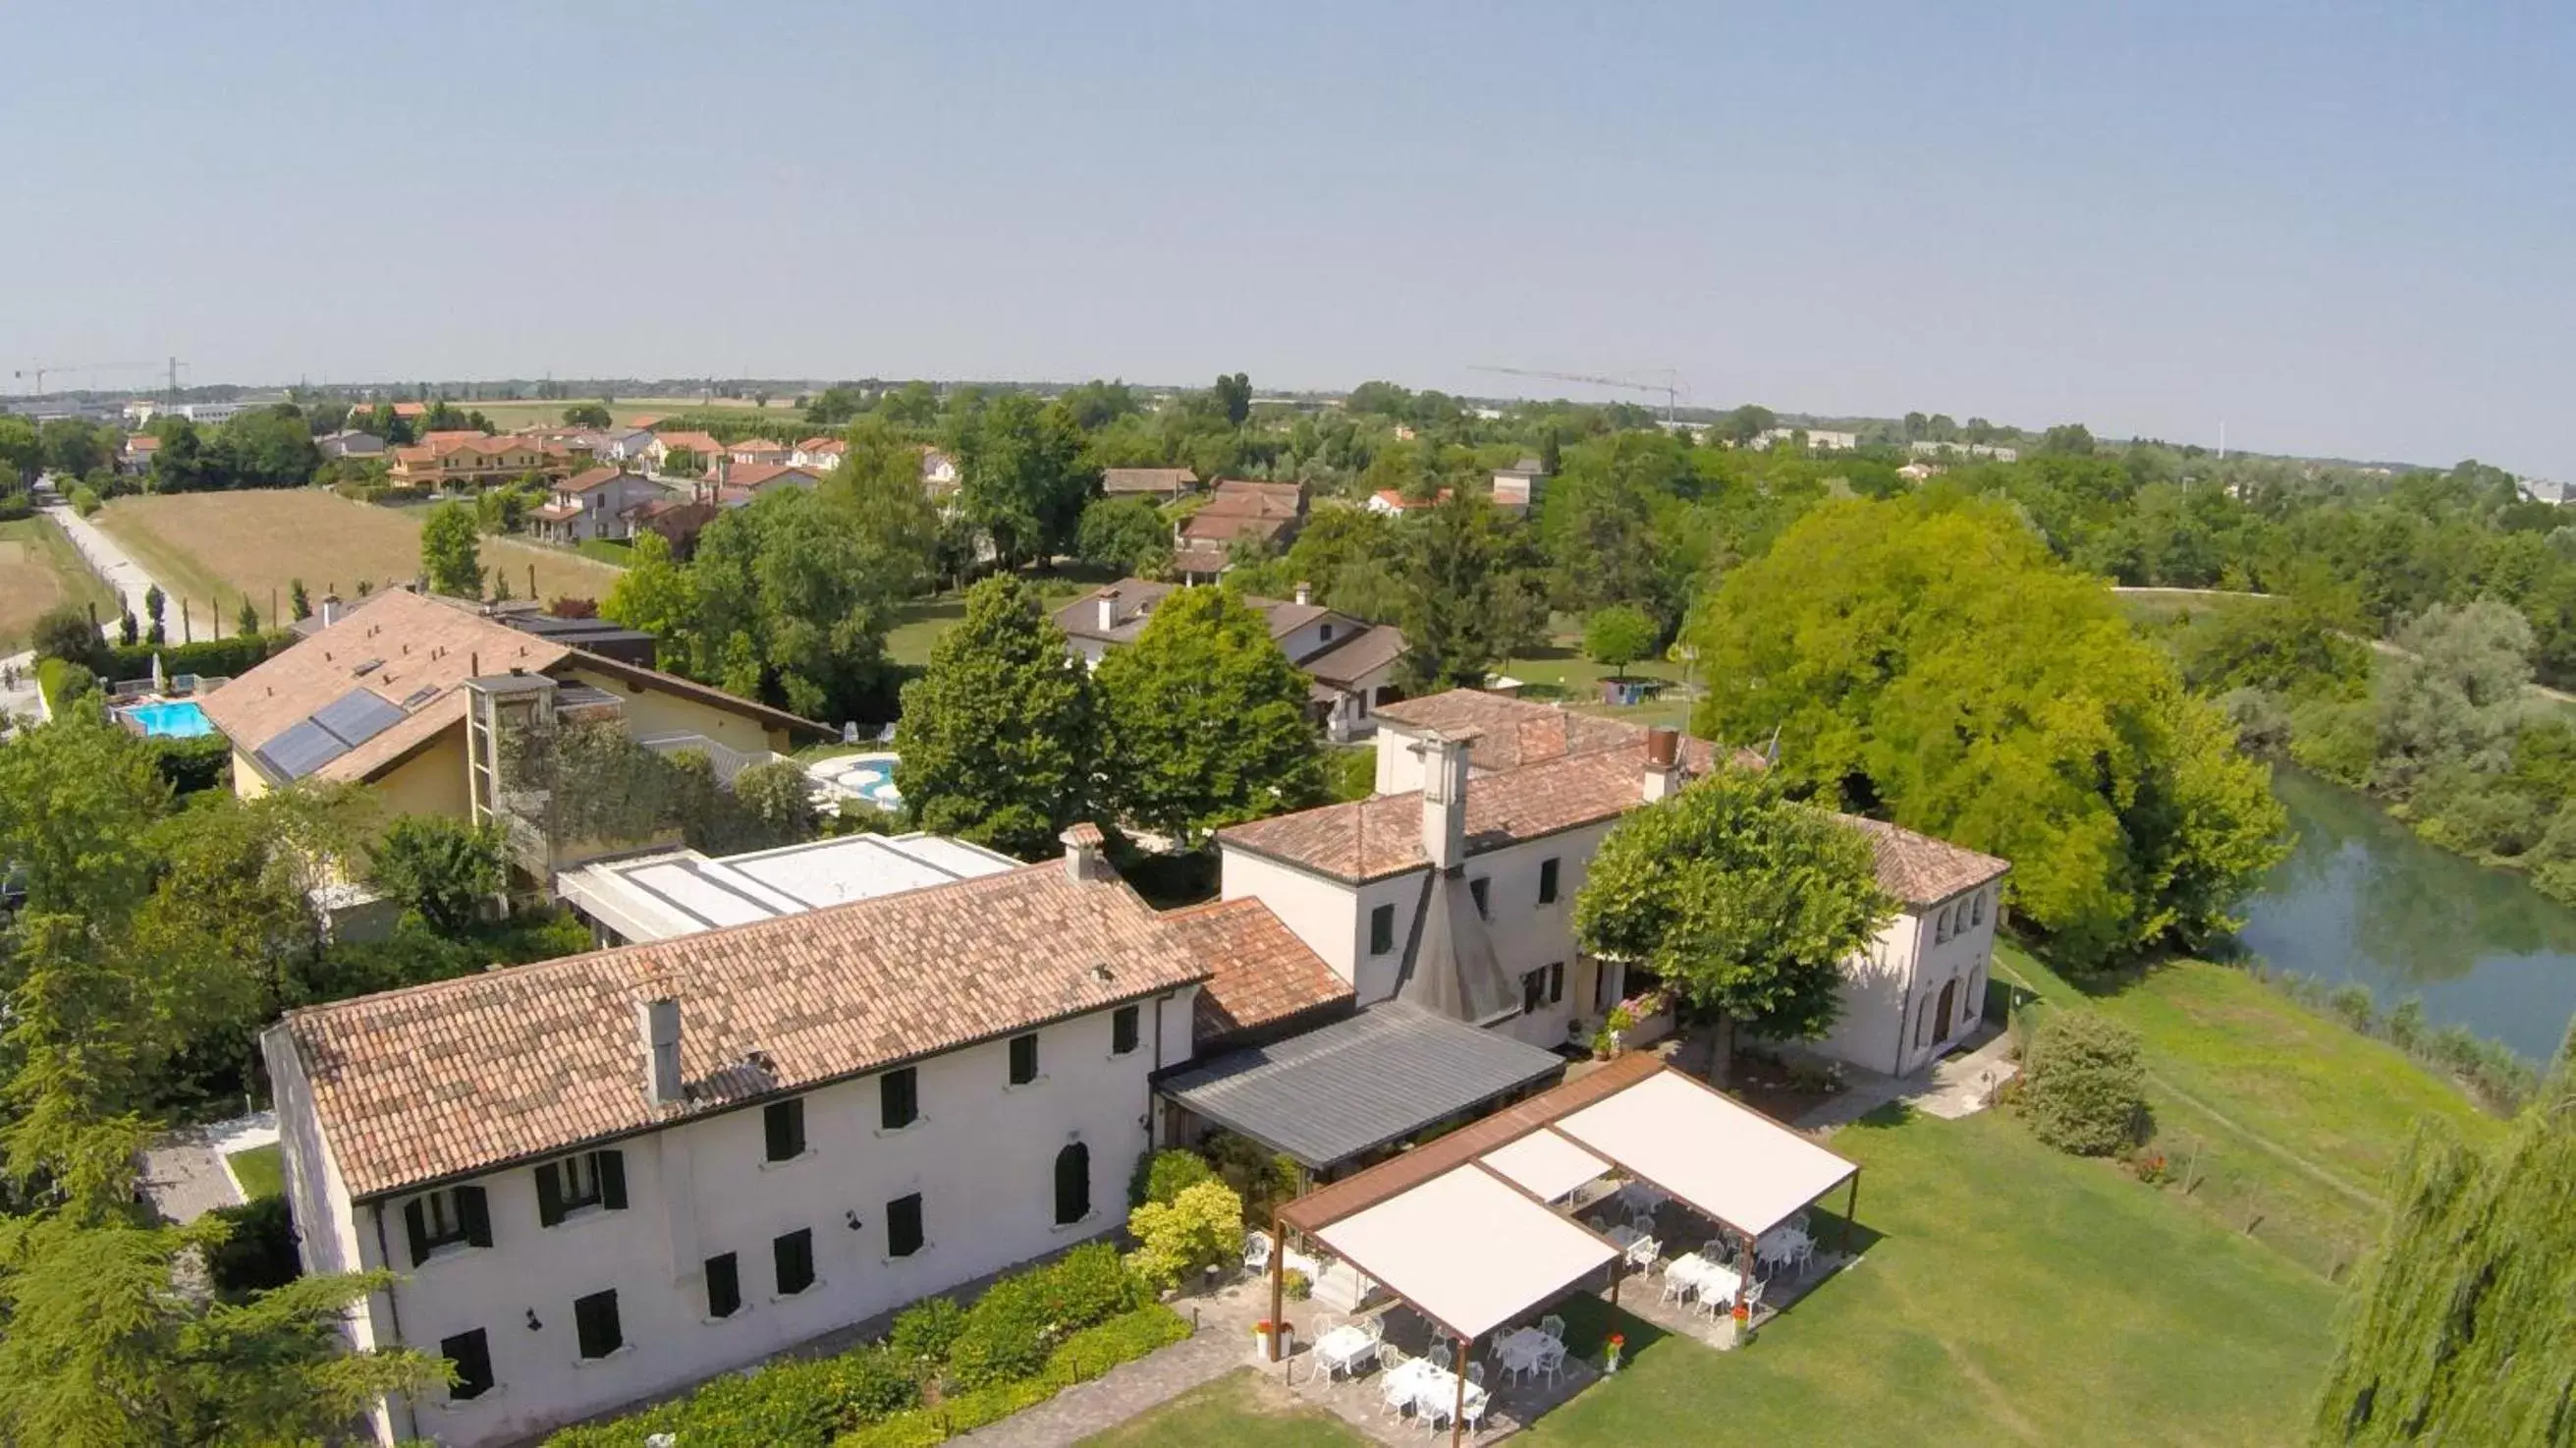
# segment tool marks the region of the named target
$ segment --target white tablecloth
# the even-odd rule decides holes
[[[1406,1360],[1389,1373],[1387,1391],[1390,1396],[1400,1391],[1408,1398],[1417,1412],[1446,1417],[1456,1411],[1460,1381],[1455,1374],[1439,1368],[1423,1357]],[[1466,1402],[1472,1407],[1485,1402],[1486,1390],[1470,1383],[1466,1387]]]
[[[1784,1227],[1757,1241],[1755,1249],[1756,1260],[1773,1265],[1786,1265],[1796,1260],[1810,1245],[1810,1240],[1802,1230]]]
[[[1316,1343],[1313,1350],[1319,1367],[1327,1370],[1355,1368],[1364,1362],[1374,1350],[1376,1343],[1362,1328],[1344,1324],[1329,1331]]]
[[[1693,1252],[1677,1258],[1666,1266],[1666,1275],[1689,1286],[1704,1300],[1733,1300],[1740,1286],[1740,1275],[1733,1268]]]
[[[1497,1361],[1509,1371],[1524,1371],[1530,1369],[1550,1350],[1562,1350],[1559,1341],[1536,1327],[1523,1327],[1510,1332],[1497,1340],[1495,1351]]]

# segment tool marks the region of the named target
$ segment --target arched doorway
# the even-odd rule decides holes
[[[1944,984],[1937,1001],[1934,1040],[1945,1041],[1951,1036],[1954,1006],[1956,1001],[1957,981],[1953,979]]]
[[[1054,1172],[1054,1220],[1057,1225],[1068,1225],[1086,1218],[1091,1211],[1089,1154],[1086,1144],[1074,1143],[1063,1148],[1056,1157]]]

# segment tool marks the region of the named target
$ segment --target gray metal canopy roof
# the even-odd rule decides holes
[[[1283,1152],[1313,1170],[1326,1169],[1502,1095],[1557,1078],[1566,1063],[1553,1053],[1491,1031],[1454,1021],[1401,1001],[1387,1001],[1338,1022],[1270,1044],[1225,1053],[1166,1077],[1161,1092],[1199,1116]]]

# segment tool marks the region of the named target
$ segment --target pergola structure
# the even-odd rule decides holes
[[[1464,1440],[1465,1367],[1476,1339],[1562,1294],[1607,1265],[1615,1304],[1626,1257],[1621,1248],[1554,1204],[1592,1181],[1614,1174],[1652,1186],[1715,1222],[1740,1250],[1739,1309],[1758,1239],[1838,1187],[1849,1186],[1838,1246],[1846,1241],[1857,1199],[1858,1166],[1648,1054],[1628,1056],[1279,1208],[1273,1223],[1271,1321],[1283,1317],[1287,1231],[1299,1232],[1376,1281],[1457,1344],[1460,1409],[1452,1415],[1453,1443]],[[1277,1361],[1282,1333],[1272,1333],[1268,1353]]]

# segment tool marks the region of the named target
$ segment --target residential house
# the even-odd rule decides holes
[[[651,472],[659,473],[668,472],[671,455],[684,451],[692,457],[699,468],[710,466],[719,458],[726,456],[726,449],[713,436],[702,431],[672,431],[655,435],[652,441],[643,446],[643,455]]]
[[[787,460],[793,465],[827,473],[838,468],[846,458],[847,444],[842,438],[818,436],[801,440],[795,444]]]
[[[1496,469],[1491,476],[1491,500],[1495,506],[1517,513],[1525,513],[1540,500],[1547,477],[1539,459],[1525,456],[1510,467]]]
[[[721,511],[717,504],[697,497],[680,498],[675,496],[651,500],[635,506],[630,515],[630,524],[635,533],[651,532],[661,536],[670,546],[672,557],[685,562],[693,557],[699,534]]]
[[[1245,595],[1240,600],[1263,615],[1271,636],[1291,661],[1310,676],[1310,717],[1337,743],[1364,736],[1375,727],[1375,709],[1400,697],[1396,672],[1408,648],[1400,629],[1372,623],[1313,603],[1310,590],[1301,584],[1292,602]],[[1144,629],[1154,611],[1178,586],[1129,577],[1059,608],[1053,618],[1067,636],[1070,653],[1095,668],[1110,648],[1132,642]]]
[[[1257,901],[1159,916],[1108,869],[1097,827],[1067,831],[1067,857],[712,929],[692,929],[629,946],[290,1012],[261,1039],[277,1100],[287,1197],[308,1272],[394,1269],[400,1280],[354,1307],[345,1330],[360,1347],[412,1346],[455,1364],[458,1382],[381,1402],[370,1418],[378,1442],[432,1438],[456,1448],[524,1441],[566,1421],[675,1391],[1122,1226],[1131,1168],[1153,1145],[1152,1082],[1214,1041],[1322,1018],[1349,994]]]
[[[1411,498],[1396,489],[1383,489],[1375,491],[1365,505],[1366,511],[1386,516],[1399,516],[1427,511],[1452,496],[1454,490],[1442,489],[1435,498]]]
[[[1953,455],[2008,463],[2018,460],[2018,451],[2015,447],[1975,443],[1964,443],[1924,440],[1910,442],[1910,450],[1917,456],[1938,458]]]
[[[1174,570],[1187,582],[1212,582],[1230,566],[1233,548],[1242,543],[1276,550],[1287,546],[1302,525],[1308,506],[1304,488],[1299,482],[1219,481],[1209,499],[1176,528]]]
[[[724,507],[741,507],[769,491],[791,487],[811,489],[819,484],[821,475],[815,470],[778,463],[742,465],[720,459],[709,473],[704,496]]]
[[[645,459],[645,452],[655,436],[648,428],[637,426],[613,425],[597,432],[599,442],[595,457],[604,462],[626,463],[631,462],[642,463]]]
[[[1353,989],[1361,1006],[1397,999],[1546,1048],[1589,1039],[1619,1003],[1646,995],[1655,984],[1617,962],[1586,957],[1574,942],[1571,908],[1602,841],[1628,810],[1669,796],[1717,764],[1715,747],[1663,731],[1466,689],[1380,706],[1375,795],[1219,830],[1223,898],[1260,898]],[[1877,821],[1845,819],[1871,837],[1881,885],[1903,908],[1866,955],[1848,964],[1840,1022],[1820,1050],[1878,1071],[1911,1072],[1967,1037],[1980,1013],[2005,862]],[[1761,767],[1761,757],[1739,749],[1729,757],[1738,767]],[[1648,1035],[1669,1025],[1658,1015],[1639,1023]]]
[[[120,470],[135,475],[147,473],[161,446],[162,440],[149,434],[137,433],[127,437],[122,444],[119,459]]]
[[[2564,507],[2576,493],[2576,488],[2567,483],[2533,477],[2516,479],[2516,488],[2522,498]]]
[[[933,498],[941,498],[954,493],[962,485],[962,473],[955,457],[946,451],[924,445],[919,450],[921,479],[926,493]]]
[[[387,446],[384,439],[372,433],[353,429],[344,429],[316,439],[317,446],[323,457],[329,459],[353,457],[360,458],[377,457],[384,454]]]
[[[736,466],[785,466],[790,460],[792,450],[788,445],[766,438],[754,438],[728,445],[724,454]]]
[[[631,514],[639,504],[672,495],[669,486],[613,466],[595,466],[557,483],[549,501],[530,515],[531,531],[546,541],[572,545],[595,539],[622,540],[632,537],[635,525]]]
[[[1102,471],[1103,493],[1111,497],[1139,496],[1162,500],[1177,498],[1196,489],[1199,481],[1193,472],[1184,468],[1113,468]]]
[[[395,485],[435,488],[478,487],[531,476],[550,481],[570,476],[576,456],[560,444],[511,435],[487,436],[478,432],[439,431],[426,434],[420,444],[395,448],[388,481]]]
[[[1751,447],[1756,450],[1767,450],[1777,444],[1801,441],[1810,451],[1855,450],[1859,444],[1858,433],[1801,427],[1775,427],[1759,433],[1752,441]]]
[[[782,847],[711,859],[693,848],[604,861],[559,874],[554,884],[561,899],[592,926],[601,946],[639,944],[847,904],[861,900],[1019,869],[1019,861],[965,841],[917,832],[895,836],[864,834],[820,838]]]
[[[390,815],[427,814],[512,822],[516,801],[492,790],[501,731],[526,716],[617,720],[630,736],[657,750],[698,750],[717,760],[719,775],[833,733],[812,721],[681,678],[513,628],[474,605],[387,588],[344,611],[327,599],[320,629],[203,698],[204,713],[232,744],[234,790],[248,798],[310,778],[364,785]]]

